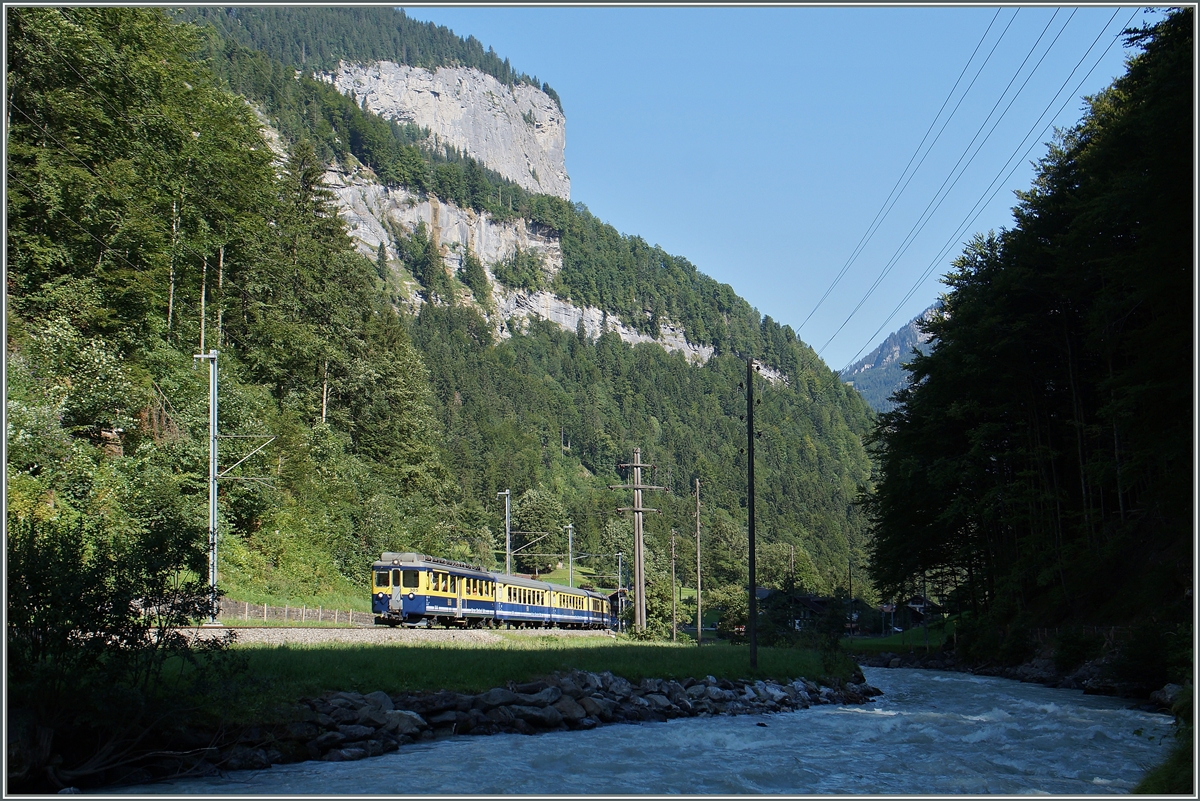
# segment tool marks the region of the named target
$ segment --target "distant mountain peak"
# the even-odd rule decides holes
[[[930,319],[941,311],[941,302],[937,301],[898,330],[890,334],[864,358],[841,371],[839,375],[844,382],[854,387],[876,412],[890,411],[895,406],[889,399],[893,393],[907,384],[909,375],[902,365],[908,362],[914,348],[926,352],[929,336],[920,330],[919,323]]]

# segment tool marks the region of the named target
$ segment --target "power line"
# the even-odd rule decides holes
[[[999,15],[1002,9],[998,8],[993,18],[969,58],[910,159],[892,189],[845,264],[805,319],[797,328],[798,333],[821,306],[860,254],[908,185],[912,178],[920,168],[952,118],[1007,31],[1006,27],[954,108],[915,168],[898,195],[896,191],[925,142],[967,71]],[[1009,21],[1009,27],[1016,16],[1016,12]],[[895,193],[895,201],[891,200]]]
[[[832,342],[895,267],[899,260],[923,230],[978,155],[983,146],[997,127],[1047,55],[1056,43],[1074,15],[1074,11],[1023,83],[1014,95],[975,151],[971,154],[971,149],[1030,58],[1036,50],[1058,13],[1056,10],[995,103],[949,172],[896,251],[846,318],[819,350],[823,351]]]
[[[852,365],[890,322],[937,266],[959,238],[975,221],[983,211],[987,203],[991,201],[1038,143],[1038,139],[1052,127],[1052,123],[1042,128],[1014,165],[1013,161],[1063,92],[1070,80],[1092,51],[1120,9],[1110,19],[1060,87],[1042,113],[981,196],[952,235],[913,285],[867,341],[849,361],[844,369]],[[1099,65],[1104,56],[1118,40],[1115,36],[1092,66],[1058,108],[1053,116],[1057,117]],[[1122,31],[1130,24],[1142,7],[1138,7],[1123,26]],[[1013,163],[1008,173],[1003,172]]]

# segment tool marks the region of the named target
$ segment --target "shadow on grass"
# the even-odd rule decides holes
[[[246,647],[250,676],[267,680],[269,688],[247,712],[252,715],[291,704],[302,697],[314,697],[328,691],[385,692],[390,693],[447,690],[472,694],[511,682],[522,683],[560,671],[579,670],[594,672],[608,671],[634,682],[647,678],[675,679],[713,677],[731,679],[774,679],[782,682],[801,677],[820,682],[824,677],[820,653],[804,649],[759,648],[757,670],[749,667],[749,649],[734,647],[703,647],[606,641],[582,646],[577,639],[568,643],[549,637],[538,643],[456,647],[420,645],[353,645],[330,643],[309,647]],[[845,681],[855,668],[847,659],[844,674],[836,677]]]

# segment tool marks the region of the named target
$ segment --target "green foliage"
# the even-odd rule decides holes
[[[1134,627],[1128,640],[1122,643],[1120,650],[1109,666],[1112,676],[1118,680],[1136,685],[1148,693],[1163,687],[1168,682],[1188,682],[1192,676],[1193,654],[1192,628],[1190,624],[1165,625],[1161,622],[1151,620]]]
[[[885,596],[911,591],[927,572],[952,576],[963,601],[993,633],[1005,626],[1009,635],[978,633],[1011,656],[1022,650],[1011,632],[1068,619],[1111,624],[1135,621],[1151,610],[1172,622],[1191,617],[1189,564],[1193,549],[1191,479],[1193,383],[1185,366],[1192,363],[1193,228],[1191,166],[1192,9],[1181,9],[1128,39],[1143,48],[1112,87],[1091,98],[1085,119],[1051,145],[1030,191],[1022,193],[1014,230],[974,238],[947,277],[946,314],[925,324],[933,350],[912,360],[912,385],[897,394],[898,408],[881,415],[871,442],[879,458],[875,493],[865,498],[875,529],[871,574]]]
[[[1169,795],[1193,795],[1196,789],[1194,759],[1195,755],[1194,734],[1194,688],[1189,685],[1182,689],[1171,711],[1175,718],[1174,745],[1165,761],[1151,769],[1131,792],[1140,794]]]
[[[229,687],[245,664],[229,648],[232,636],[195,645],[180,628],[208,615],[212,608],[207,583],[197,578],[206,563],[196,528],[168,517],[151,521],[133,532],[110,528],[103,519],[63,518],[55,520],[10,519],[6,536],[7,598],[6,632],[10,735],[8,778],[10,785],[36,792],[87,782],[117,764],[150,730],[160,735],[166,721],[179,722]]]
[[[207,378],[193,369],[195,348],[220,350],[220,432],[239,436],[219,443],[221,466],[232,465],[271,434],[276,440],[231,475],[239,479],[222,483],[223,585],[237,589],[309,595],[322,592],[354,593],[377,552],[420,546],[451,549],[479,539],[478,525],[460,523],[453,509],[455,489],[440,462],[426,371],[395,311],[383,300],[378,267],[355,252],[322,184],[326,165],[311,140],[297,139],[278,176],[252,111],[196,62],[201,39],[155,9],[13,9],[8,18],[11,98],[16,118],[10,132],[8,215],[10,436],[9,513],[20,519],[48,520],[63,515],[98,515],[116,530],[138,533],[157,520],[173,519],[192,532],[205,518]]]
[[[1069,673],[1084,663],[1101,655],[1104,643],[1103,635],[1076,629],[1068,629],[1060,634],[1055,645],[1054,660],[1056,670],[1064,674]]]
[[[336,69],[340,60],[366,63],[384,60],[433,70],[445,66],[464,66],[479,70],[510,86],[519,83],[539,87],[538,79],[514,70],[509,63],[470,35],[464,40],[447,27],[409,19],[402,9],[361,7],[268,7],[242,8],[199,8],[178,10],[177,15],[184,20],[211,25],[224,36],[248,48],[262,51],[292,67],[325,70]],[[561,106],[557,94],[544,82],[541,89]]]
[[[717,627],[718,636],[736,643],[747,641],[744,631],[748,621],[749,600],[747,588],[743,585],[721,584],[704,589],[704,604],[706,609],[720,612]]]
[[[544,488],[537,487],[528,489],[513,503],[512,513],[513,550],[526,549],[516,555],[516,565],[527,572],[545,572],[567,557],[567,534],[563,529],[569,521],[566,510],[557,496]]]
[[[422,220],[411,233],[397,240],[397,256],[425,290],[425,296],[427,300],[439,299],[445,302],[453,303],[454,298],[445,263],[439,246],[431,240],[428,230]]]
[[[458,274],[461,281],[470,289],[475,300],[486,311],[492,311],[492,299],[491,286],[482,263],[476,255],[468,248],[462,258],[462,262]]]
[[[492,265],[492,271],[498,281],[510,287],[535,292],[543,288],[545,284],[545,276],[540,257],[533,250],[523,250],[518,247],[508,256]]]

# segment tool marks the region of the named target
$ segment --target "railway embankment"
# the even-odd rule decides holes
[[[205,747],[204,734],[197,732],[195,747],[173,765],[163,764],[159,771],[140,768],[121,778],[119,783],[128,784],[181,775],[209,775],[223,771],[254,769],[309,760],[351,761],[384,754],[419,741],[446,737],[517,733],[531,735],[554,731],[585,730],[608,724],[660,721],[683,717],[774,713],[832,704],[861,704],[882,693],[866,684],[860,672],[852,682],[826,687],[801,677],[788,683],[718,679],[711,676],[678,681],[646,678],[636,684],[609,672],[570,671],[532,682],[495,687],[474,695],[447,691],[398,694],[335,692],[298,702],[292,710],[292,721],[244,728],[235,739],[218,747]]]

